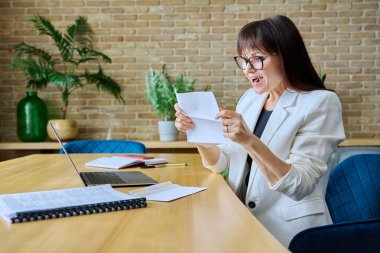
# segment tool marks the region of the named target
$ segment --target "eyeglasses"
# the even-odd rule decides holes
[[[250,58],[247,58],[239,56],[235,56],[234,59],[237,65],[240,69],[245,70],[247,67],[249,63],[250,67],[256,70],[262,70],[264,65],[263,62],[265,59],[269,57],[270,56],[263,57],[265,56],[254,56]]]

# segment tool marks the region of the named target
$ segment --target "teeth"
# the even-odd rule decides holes
[[[255,83],[261,81],[262,77],[258,78],[256,78],[252,79],[253,83]]]

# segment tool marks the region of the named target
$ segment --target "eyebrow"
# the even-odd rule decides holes
[[[250,56],[247,58],[250,58],[254,56],[258,56],[260,54],[264,55],[266,54],[260,51],[255,51],[253,52],[252,53],[248,55],[244,53],[242,53],[242,57],[243,55],[248,56]]]

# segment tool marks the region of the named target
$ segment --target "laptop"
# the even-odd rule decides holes
[[[152,185],[159,183],[141,172],[137,171],[130,171],[126,172],[122,171],[98,172],[79,172],[72,159],[68,152],[67,152],[51,122],[49,122],[52,129],[66,156],[77,173],[80,177],[85,186],[92,186],[105,184],[109,184],[113,187],[137,186],[141,186]]]

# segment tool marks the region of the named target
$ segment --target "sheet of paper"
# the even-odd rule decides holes
[[[86,163],[85,162],[85,166],[90,167],[96,167],[114,169],[118,169],[130,166],[139,164],[143,164],[145,162],[142,160],[138,160],[129,158],[125,158],[119,157],[121,158],[115,157],[101,157]]]
[[[223,136],[223,132],[221,120],[215,120],[215,116],[219,110],[216,99],[213,92],[191,92],[187,93],[176,93],[178,103],[181,108],[186,116],[190,117],[193,121],[195,126],[192,130],[187,131],[187,141],[197,143],[212,143],[217,144],[224,143],[229,141],[229,139]]]
[[[137,197],[145,197],[147,200],[167,202],[175,200],[207,189],[203,187],[189,187],[181,186],[176,184],[172,184],[169,180],[169,182],[165,182],[140,189],[128,192],[131,195]]]

